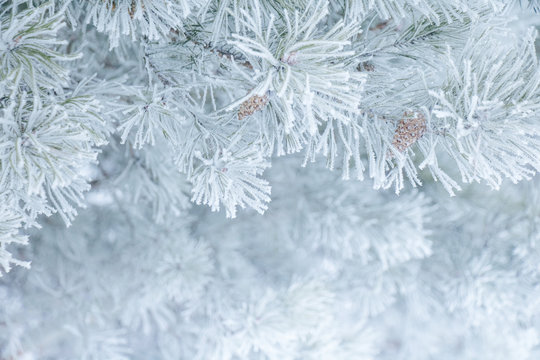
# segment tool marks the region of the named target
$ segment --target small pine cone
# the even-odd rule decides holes
[[[137,5],[135,1],[136,0],[132,0],[131,6],[129,12],[130,17],[133,19],[135,13],[137,9]]]
[[[394,134],[392,144],[399,152],[403,152],[416,142],[420,138],[422,137],[426,130],[426,120],[424,115],[420,113],[405,112],[403,118],[399,122]]]
[[[239,108],[238,113],[238,119],[241,120],[248,116],[252,115],[256,112],[261,110],[267,105],[268,101],[268,96],[266,95],[260,96],[254,95],[242,103]]]
[[[106,3],[111,6],[111,11],[115,11],[116,9],[116,2],[111,0],[104,0],[102,1]]]
[[[381,30],[387,27],[390,22],[390,20],[386,20],[384,21],[379,23],[373,27],[372,26],[369,30],[373,31],[376,30]]]
[[[286,54],[285,53],[281,59],[282,62],[287,63],[287,64],[292,66],[297,64],[298,63],[298,59],[297,52],[294,52],[293,50],[293,52]]]
[[[135,0],[132,0],[130,8],[128,12],[131,18],[133,18],[135,13],[137,9],[137,5]],[[111,11],[115,11],[117,6],[116,3],[118,1],[114,0],[102,0],[111,6]]]
[[[357,70],[361,72],[363,71],[370,72],[376,71],[375,70],[375,66],[370,62],[366,61],[359,64],[358,63]]]

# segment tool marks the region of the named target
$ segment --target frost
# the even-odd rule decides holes
[[[540,358],[539,318],[540,304],[540,194],[537,173],[540,169],[540,71],[537,56],[537,32],[527,27],[538,24],[538,1],[495,0],[0,0],[0,359],[261,359],[346,359],[375,360],[415,359],[527,360]]]

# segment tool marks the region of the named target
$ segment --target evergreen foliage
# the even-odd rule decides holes
[[[475,359],[531,360],[540,357],[539,190],[535,175],[540,169],[540,72],[537,50],[538,1],[493,0],[0,0],[0,359]]]

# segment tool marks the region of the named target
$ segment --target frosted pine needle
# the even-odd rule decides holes
[[[262,110],[266,106],[268,102],[268,96],[266,95],[261,96],[257,95],[254,95],[240,105],[238,112],[238,120],[242,120],[246,117],[251,115],[258,111]]]
[[[426,130],[426,121],[425,116],[421,113],[405,112],[403,118],[399,122],[394,134],[392,144],[399,152],[403,152],[416,142],[420,138],[422,137]]]

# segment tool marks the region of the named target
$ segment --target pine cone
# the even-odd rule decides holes
[[[416,142],[420,138],[422,137],[426,130],[426,121],[425,116],[421,113],[405,112],[403,118],[399,122],[394,134],[392,144],[399,152],[403,152]]]
[[[293,52],[295,51],[292,52],[284,55],[283,56],[281,59],[282,62],[287,63],[287,64],[292,66],[297,64],[298,63],[297,52]]]
[[[357,70],[361,72],[363,71],[370,72],[371,72],[375,71],[375,67],[372,62],[366,61],[359,64],[358,63]]]
[[[137,8],[137,4],[136,4],[135,0],[132,0],[131,7],[129,11],[129,14],[131,18],[133,18]],[[116,4],[117,0],[102,0],[107,3],[111,6],[111,10],[114,11],[115,11],[117,6]],[[144,9],[144,4],[143,7]]]
[[[248,116],[252,115],[254,113],[263,109],[267,105],[268,101],[268,96],[266,95],[260,96],[254,95],[240,105],[238,112],[238,119],[241,120]]]

